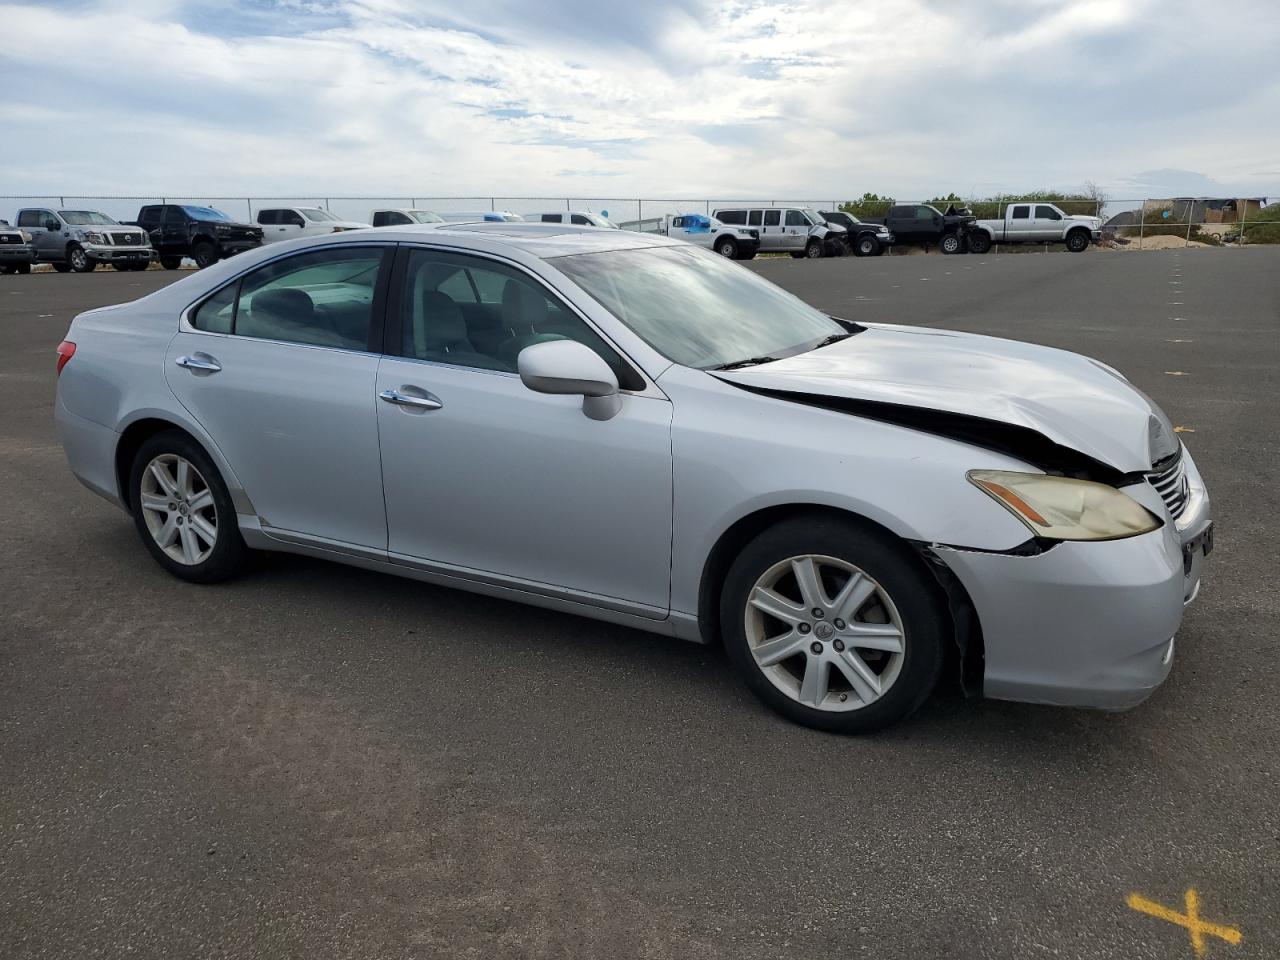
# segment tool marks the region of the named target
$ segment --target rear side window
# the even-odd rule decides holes
[[[367,351],[375,291],[383,255],[383,247],[361,247],[318,251],[285,258],[263,266],[214,294],[195,310],[190,321],[197,329],[257,338],[362,351]]]
[[[760,226],[762,221],[762,210],[751,210],[748,214],[748,225],[753,226]]]
[[[781,211],[777,210],[764,210],[763,226],[779,226],[781,222]]]
[[[558,214],[543,214],[541,217],[541,222],[548,223],[562,223],[562,215]]]
[[[34,210],[23,210],[19,215],[17,219],[17,227],[41,227],[42,223],[44,211]]]
[[[727,210],[723,211],[717,211],[716,217],[723,223],[734,225],[745,225],[746,221],[745,216],[745,211],[741,210]]]
[[[1014,206],[1012,214],[1012,219],[1029,219],[1029,214],[1030,208],[1027,206]]]
[[[263,225],[274,225],[279,223],[279,217],[280,211],[276,210],[261,210],[257,216],[257,223]]]

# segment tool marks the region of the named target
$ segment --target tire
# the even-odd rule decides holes
[[[991,237],[984,231],[978,231],[971,234],[968,238],[968,248],[970,253],[981,255],[987,253],[991,248],[992,244]]]
[[[721,629],[729,657],[753,693],[769,707],[797,724],[846,735],[871,732],[904,720],[924,702],[937,685],[950,626],[937,585],[909,548],[877,529],[856,520],[813,516],[786,521],[763,532],[740,553],[728,572],[720,598]],[[772,618],[750,600],[764,584],[791,607],[775,606],[798,625],[788,634],[786,620]],[[821,596],[815,601],[812,591],[802,597],[792,561],[819,571]],[[841,592],[858,573],[862,600],[840,609]],[[771,646],[776,661],[761,665],[761,649]],[[813,617],[810,609],[824,609],[823,617]],[[861,642],[874,643],[878,649],[861,646]]]
[[[878,256],[881,252],[881,244],[873,235],[865,234],[858,237],[855,243],[855,255],[861,257]]]
[[[17,272],[17,266],[5,265],[0,265],[0,275],[6,275]]]
[[[167,270],[175,270],[179,268],[181,263],[181,256],[161,255],[159,260],[163,268]]]
[[[803,252],[794,251],[790,252],[790,256],[794,259],[803,259],[807,255]]]
[[[70,264],[66,260],[62,261],[54,262],[51,265],[56,272],[63,273],[69,272],[70,268]]]
[[[213,243],[206,241],[200,241],[193,246],[191,255],[198,269],[204,269],[216,263],[220,258],[218,249]]]
[[[147,549],[162,567],[180,579],[208,584],[232,578],[244,568],[249,552],[238,529],[235,509],[224,481],[206,452],[187,434],[172,429],[151,436],[139,449],[130,472],[129,498],[136,528]],[[150,468],[154,465],[164,473],[168,485]],[[190,522],[194,516],[204,524]]]
[[[1071,252],[1076,253],[1084,252],[1089,247],[1091,240],[1089,232],[1083,229],[1075,229],[1068,232],[1065,241],[1066,249]]]
[[[823,244],[820,240],[813,239],[808,242],[804,251],[804,257],[808,259],[818,259],[824,256]]]
[[[67,262],[72,272],[81,273],[93,272],[96,267],[96,262],[89,257],[82,247],[73,244],[67,251]]]
[[[965,242],[963,237],[958,233],[948,233],[941,238],[939,246],[942,253],[948,255],[953,255],[960,254],[965,252]]]
[[[732,238],[723,238],[715,243],[715,252],[721,256],[730,259],[737,259],[739,250],[738,245]]]
[[[23,263],[16,265],[15,269],[16,273],[25,275],[26,274],[30,274],[32,270],[32,263]]]

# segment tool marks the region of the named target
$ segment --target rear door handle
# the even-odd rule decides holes
[[[379,393],[379,399],[392,404],[424,410],[434,410],[443,408],[443,402],[426,391],[421,391],[426,396],[418,396],[407,394],[395,389],[388,389]]]
[[[184,355],[176,358],[175,363],[180,366],[196,371],[210,373],[215,373],[221,371],[222,367],[215,359],[207,354],[199,353],[193,355]]]

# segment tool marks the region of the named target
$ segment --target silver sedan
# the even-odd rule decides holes
[[[851,322],[824,315],[740,266],[681,242],[606,229],[499,223],[386,229],[283,242],[227,260],[132,303],[78,315],[58,353],[57,423],[72,471],[86,486],[130,513],[146,550],[173,575],[201,583],[236,575],[253,549],[315,556],[698,641],[723,642],[746,683],[766,704],[801,724],[845,733],[872,730],[906,717],[949,671],[973,694],[1054,704],[1122,708],[1142,701],[1169,673],[1184,605],[1194,599],[1212,535],[1206,487],[1166,416],[1116,370],[1081,356],[1033,345],[950,332]]]

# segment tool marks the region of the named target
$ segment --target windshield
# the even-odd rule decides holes
[[[437,214],[430,211],[417,210],[407,211],[407,215],[415,222],[420,223],[440,223],[445,222],[443,218]]]
[[[119,225],[118,221],[104,214],[95,211],[59,210],[59,214],[64,221],[71,225]]]
[[[699,247],[682,245],[564,256],[550,261],[657,351],[677,363],[702,370],[753,358],[789,355],[811,348],[829,337],[848,334],[845,327],[747,269]]]
[[[216,220],[230,222],[231,218],[221,211],[211,207],[195,206],[187,206],[185,205],[181,207],[188,215],[198,220]]]
[[[339,218],[322,209],[316,208],[299,208],[299,212],[307,219],[313,221],[337,221]]]

